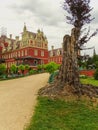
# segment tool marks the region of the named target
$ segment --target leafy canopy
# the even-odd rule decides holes
[[[90,11],[93,9],[89,6],[90,0],[65,0],[64,3],[64,7],[63,5],[64,10],[65,10],[72,16],[68,16],[66,17],[68,21],[68,22],[76,27],[80,28],[85,24],[91,23],[90,22],[94,19],[92,18],[91,17]]]
[[[81,30],[83,29],[81,28],[86,24],[90,24],[90,23],[94,18],[91,17],[91,12],[93,8],[90,7],[90,0],[64,0],[63,9],[70,15],[66,16],[67,22],[67,23],[71,24],[76,28],[80,29],[80,32],[77,44],[77,48],[80,49],[84,49],[80,46],[83,46],[85,42],[86,44],[91,38],[97,34],[98,30],[98,29],[90,35],[89,34],[90,32],[90,28],[88,28],[88,31],[83,34],[83,36],[81,35],[86,29]]]

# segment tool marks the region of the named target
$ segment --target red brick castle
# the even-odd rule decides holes
[[[46,37],[43,32],[38,29],[37,33],[35,33],[28,31],[26,26],[25,24],[23,30],[22,34],[22,38],[20,40],[18,36],[16,36],[16,39],[13,39],[11,34],[9,38],[7,36],[3,35],[1,35],[0,40],[0,63],[4,62],[6,64],[7,68],[11,68],[9,67],[13,64],[19,65],[20,64],[27,64],[31,66],[32,67],[34,67],[38,65],[39,64],[44,64],[48,63],[48,41]]]

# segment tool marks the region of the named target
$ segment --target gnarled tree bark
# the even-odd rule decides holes
[[[67,83],[67,85],[72,86],[74,87],[75,93],[76,91],[79,95],[81,93],[80,90],[80,86],[81,86],[79,78],[78,63],[77,65],[78,56],[78,52],[79,52],[78,48],[78,44],[77,42],[79,37],[80,31],[78,28],[73,28],[71,32],[71,36],[67,35],[64,36],[63,41],[63,55],[62,64],[60,68],[59,73],[55,81],[53,81],[59,83],[56,85],[62,84],[63,88]]]

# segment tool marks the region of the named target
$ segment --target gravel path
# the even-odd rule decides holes
[[[27,122],[29,122],[30,118],[32,115],[34,108],[36,104],[37,93],[39,89],[45,85],[48,79],[49,75],[50,74],[44,73],[46,74],[40,74],[31,76],[18,79],[11,80],[5,81],[0,81],[0,130],[23,130]]]

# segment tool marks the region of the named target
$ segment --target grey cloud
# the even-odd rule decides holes
[[[23,16],[27,10],[28,11],[33,14],[31,16],[31,17],[34,16],[38,19],[36,20],[45,23],[43,24],[50,25],[55,25],[55,26],[60,24],[60,23],[64,18],[63,19],[63,14],[59,12],[62,10],[60,1],[59,2],[59,7],[55,4],[56,2],[57,1],[58,3],[58,0],[56,0],[55,1],[55,2],[51,0],[50,1],[42,0],[35,0],[37,1],[33,0],[25,0],[23,3],[19,4],[15,4],[15,3],[10,6],[11,8],[19,14]],[[55,6],[55,9],[54,7]]]
[[[98,9],[95,13],[95,10],[92,14],[92,16],[95,18],[92,22],[92,23],[97,24],[98,24]]]

